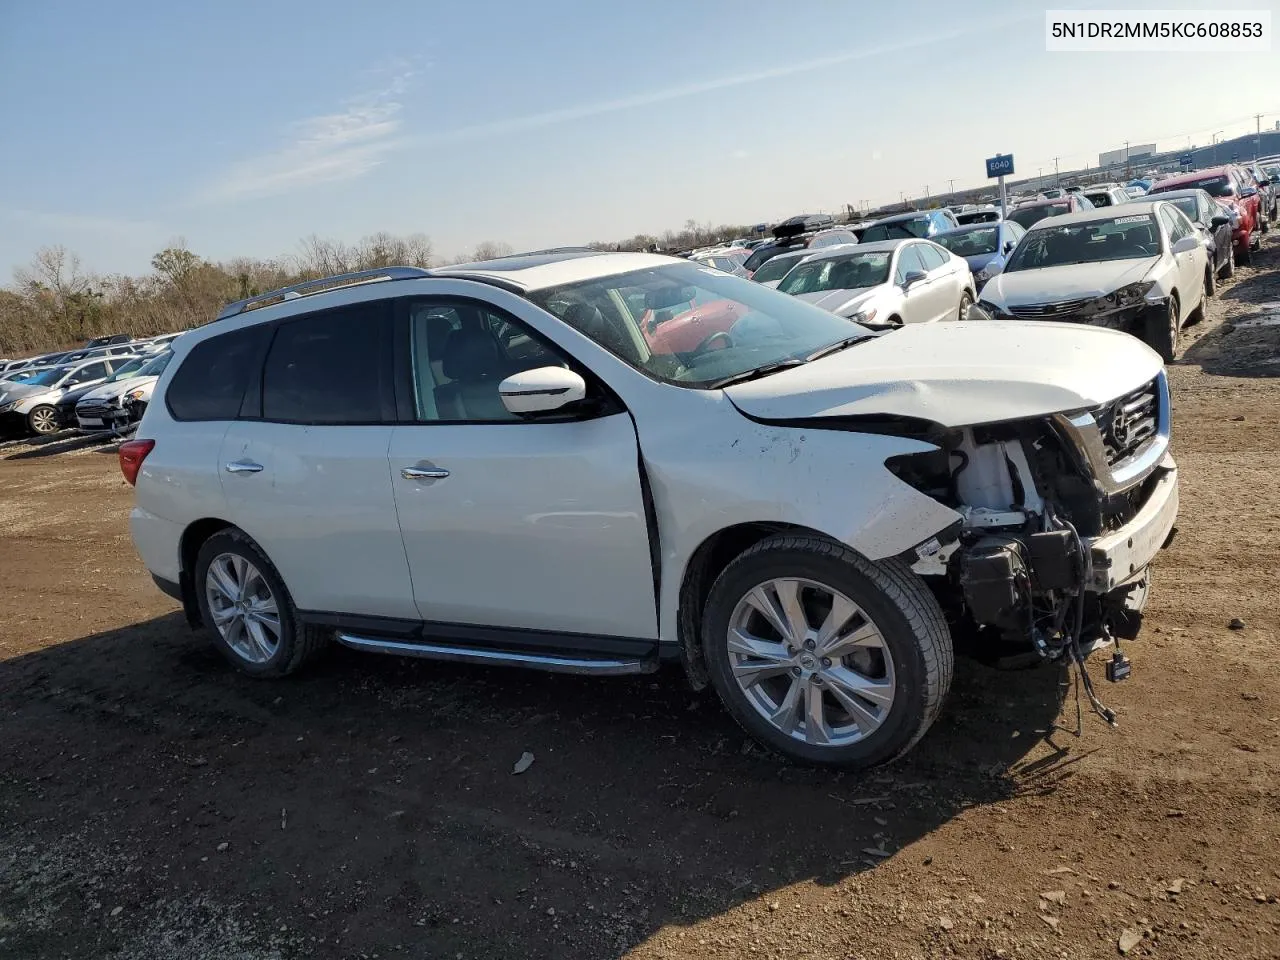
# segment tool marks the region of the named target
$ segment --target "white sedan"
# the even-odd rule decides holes
[[[778,285],[779,290],[861,323],[879,326],[894,326],[964,318],[975,299],[974,283],[967,261],[929,240],[896,239],[869,243],[815,254],[794,267]]]
[[[1174,359],[1183,323],[1201,318],[1213,282],[1212,268],[1196,227],[1172,201],[1135,201],[1107,211],[1091,210],[1045,219],[1034,225],[1020,242],[1004,271],[982,288],[982,313],[996,318],[1082,322],[1126,331],[1144,340],[1167,361]]]

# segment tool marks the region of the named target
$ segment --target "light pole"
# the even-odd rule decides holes
[[[1218,160],[1218,151],[1217,147],[1218,141],[1217,137],[1225,131],[1217,131],[1212,135],[1213,155],[1213,162],[1216,167]]]
[[[1060,158],[1056,157],[1054,159],[1055,187],[1060,186],[1059,166],[1059,162]]]
[[[950,191],[950,196],[954,202],[955,196],[955,192],[954,187],[955,179],[950,177],[949,181]]]

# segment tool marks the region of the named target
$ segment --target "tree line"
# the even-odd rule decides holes
[[[209,322],[226,303],[313,278],[396,265],[425,267],[499,257],[513,252],[506,243],[487,241],[463,255],[445,259],[436,257],[431,240],[424,234],[395,235],[382,231],[349,244],[312,235],[300,241],[298,253],[274,259],[240,257],[218,262],[199,256],[179,238],[150,258],[151,273],[141,276],[87,272],[77,255],[60,245],[40,249],[29,264],[14,271],[13,285],[0,289],[0,359],[73,347],[97,335],[122,334],[139,337],[179,331]],[[744,234],[749,227],[699,225],[690,219],[682,230],[655,235],[639,234],[625,241],[589,243],[593,249],[629,251],[659,250],[672,251],[724,242]]]

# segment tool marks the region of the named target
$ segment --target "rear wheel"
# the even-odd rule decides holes
[[[1252,237],[1246,239],[1246,242],[1241,246],[1236,258],[1238,263],[1244,265],[1250,264],[1252,259]]]
[[[935,721],[950,685],[954,659],[950,636],[937,601],[917,576],[900,561],[869,562],[843,545],[814,536],[775,536],[758,543],[729,564],[713,585],[703,616],[703,648],[711,680],[730,713],[751,736],[779,753],[806,763],[861,769],[891,760],[910,749]]]
[[[1234,275],[1236,262],[1234,245],[1228,246],[1228,256],[1226,261],[1219,272],[1220,279],[1226,279],[1230,278]]]
[[[322,650],[328,639],[327,632],[300,622],[289,592],[265,553],[248,537],[236,529],[215,534],[200,547],[195,566],[194,582],[202,620],[213,634],[215,644],[232,665],[243,672],[258,677],[279,677],[295,672]]]
[[[50,405],[39,405],[32,409],[27,418],[28,426],[32,433],[43,436],[55,433],[60,428],[56,408]]]
[[[1204,295],[1206,299],[1215,296],[1217,291],[1216,276],[1214,271],[1211,266],[1206,267],[1204,285]]]
[[[1144,340],[1157,352],[1166,363],[1171,362],[1176,356],[1181,325],[1180,305],[1176,295],[1170,295],[1166,311],[1152,310],[1147,316]]]

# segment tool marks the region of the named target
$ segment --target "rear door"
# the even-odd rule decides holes
[[[928,242],[922,242],[915,245],[920,259],[928,273],[928,284],[924,294],[930,320],[935,321],[955,318],[964,283],[949,254],[938,245]],[[967,265],[963,274],[968,275]]]
[[[521,629],[531,643],[544,634],[618,641],[656,641],[657,625],[652,561],[639,470],[639,452],[632,419],[594,378],[511,316],[476,300],[436,298],[402,301],[402,331],[406,340],[411,400],[400,411],[407,421],[393,432],[390,455],[391,475],[420,617],[431,623]],[[525,420],[506,412],[498,393],[499,382],[516,371],[565,364],[584,374],[599,404],[574,416],[542,421]],[[439,317],[448,317],[450,329],[443,338],[438,335]]]
[[[929,283],[926,267],[920,257],[917,243],[906,243],[899,248],[893,281],[904,290],[904,300],[902,311],[904,323],[918,323],[927,322],[933,318],[928,295]],[[910,286],[906,286],[906,276],[912,272],[925,273],[925,277],[917,281]]]
[[[229,519],[257,541],[280,572],[299,609],[312,612],[366,615],[417,620],[412,590],[386,459],[396,419],[388,301],[373,301],[284,319],[275,324],[259,382],[250,385],[239,419],[230,424],[222,442],[218,465]]]

